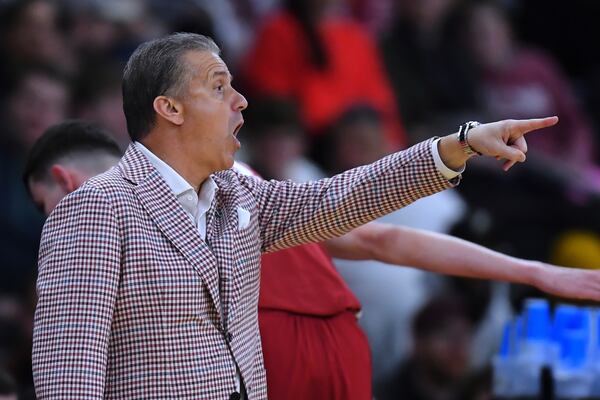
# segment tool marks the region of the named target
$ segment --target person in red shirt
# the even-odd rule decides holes
[[[309,244],[261,256],[261,285],[259,301],[259,322],[267,380],[267,388],[269,399],[372,399],[371,376],[371,362],[368,340],[356,321],[361,306],[333,265],[331,259],[324,247],[318,244]]]
[[[351,20],[328,13],[328,1],[316,0],[288,0],[281,11],[267,18],[258,35],[253,46],[241,64],[243,81],[252,95],[291,98],[298,103],[304,124],[312,135],[321,134],[348,109],[358,104],[368,104],[383,116],[387,142],[391,150],[404,147],[407,143],[394,98],[375,42],[364,28]]]

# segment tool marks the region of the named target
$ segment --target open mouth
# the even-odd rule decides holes
[[[243,119],[242,121],[239,122],[234,129],[233,134],[234,137],[237,137],[237,135],[244,123]]]

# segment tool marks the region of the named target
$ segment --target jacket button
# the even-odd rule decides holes
[[[234,392],[230,395],[229,400],[240,400],[241,398],[241,397],[240,393],[236,392]]]
[[[232,333],[228,332],[226,334],[226,339],[228,343],[232,343],[231,342],[233,338],[233,337]]]

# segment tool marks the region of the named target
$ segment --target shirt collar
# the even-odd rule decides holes
[[[147,157],[149,161],[155,168],[163,178],[176,197],[179,198],[180,195],[189,191],[195,192],[194,188],[181,175],[165,162],[158,157],[142,144],[136,141],[135,144],[138,149]],[[210,205],[211,204],[218,187],[210,175],[200,187],[200,193],[198,195],[200,202]]]

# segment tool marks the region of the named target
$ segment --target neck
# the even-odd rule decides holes
[[[160,134],[150,135],[139,141],[155,155],[166,163],[180,175],[193,187],[196,192],[199,192],[200,187],[212,172],[207,166],[203,166],[197,162],[197,158],[192,157],[185,145],[177,141],[173,141],[168,143],[164,140],[161,140],[160,137],[167,137],[171,138],[175,135]]]

